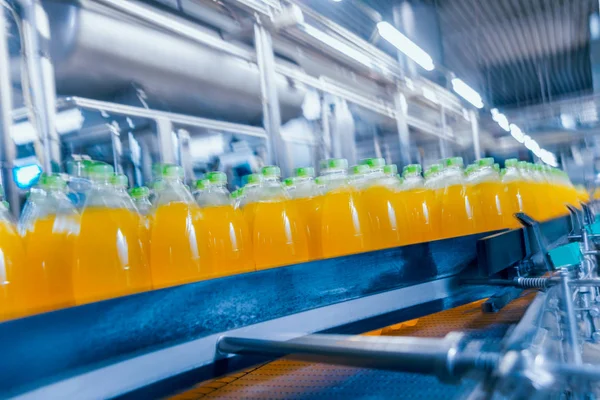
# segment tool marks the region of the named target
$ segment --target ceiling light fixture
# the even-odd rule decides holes
[[[432,71],[435,67],[433,60],[430,55],[407,37],[387,22],[383,21],[377,24],[377,28],[380,35],[386,40],[396,47],[400,51],[427,71]]]
[[[452,80],[453,90],[462,97],[474,106],[480,109],[484,106],[482,99],[478,92],[476,91],[459,78],[453,78]]]

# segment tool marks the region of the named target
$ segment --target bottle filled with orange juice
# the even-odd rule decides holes
[[[478,202],[474,207],[479,209],[480,217],[476,222],[477,226],[477,230],[483,232],[504,229],[508,227],[514,227],[518,225],[517,221],[512,216],[512,204],[507,190],[507,186],[501,182],[500,175],[494,166],[494,158],[484,158],[479,160],[473,171],[471,181],[473,185],[475,196]]]
[[[14,318],[23,315],[24,311],[20,299],[19,293],[23,293],[22,284],[27,277],[21,272],[25,262],[25,254],[22,240],[13,222],[6,201],[0,202],[0,321]]]
[[[367,213],[370,224],[370,233],[372,249],[388,248],[403,245],[414,239],[407,229],[409,222],[405,202],[397,202],[398,183],[397,179],[391,178],[384,173],[385,162],[384,158],[370,158],[361,161],[363,165],[368,165],[370,169],[367,175],[366,187],[361,194],[362,204]]]
[[[149,199],[150,194],[150,190],[144,186],[140,187],[135,187],[129,190],[129,194],[133,201],[139,213],[143,216],[147,216],[151,213],[152,205]]]
[[[112,166],[104,164],[95,164],[90,167],[89,175],[93,183],[81,215],[80,231],[74,242],[73,291],[76,303],[82,304],[125,295],[151,289],[150,273],[145,252],[142,227],[144,223],[123,186],[124,176],[120,175],[114,176]]]
[[[67,196],[67,181],[57,174],[42,174],[37,187],[32,189],[19,221],[19,232],[23,238],[26,254],[25,262],[22,268],[22,290],[19,294],[19,303],[26,315],[49,311],[71,306],[75,304],[72,285],[73,255],[73,245],[79,232],[79,215],[74,205]]]
[[[403,167],[403,176],[404,178],[403,189],[400,193],[400,198],[405,205],[408,215],[408,229],[414,242],[432,241],[439,238],[439,214],[435,212],[435,191],[425,187],[425,182],[421,175],[422,167],[418,164],[411,164]]]
[[[360,202],[359,192],[354,185],[349,184],[347,171],[348,167],[347,159],[328,159],[320,162],[322,176],[319,180],[323,182],[325,192],[323,196],[321,214],[321,228],[323,257],[327,258],[367,251],[371,248],[369,234],[369,217]]]
[[[309,256],[310,260],[322,259],[321,224],[320,211],[322,198],[319,189],[314,181],[314,168],[310,167],[296,168],[294,177],[288,178],[284,181],[287,191],[291,198],[291,202],[295,204],[303,224],[306,228],[308,244]]]
[[[309,260],[307,236],[305,227],[294,203],[290,199],[280,180],[280,168],[275,166],[267,166],[262,168],[262,180],[256,192],[247,194],[247,204],[244,208],[244,213],[253,212],[252,234],[253,252],[257,270],[304,262]]]
[[[205,193],[202,197],[203,228],[206,232],[206,237],[209,251],[211,255],[212,269],[209,276],[218,277],[247,272],[254,270],[254,263],[252,255],[252,244],[247,224],[241,211],[233,206],[227,188],[227,175],[222,172],[211,172],[206,175],[208,181],[205,185]]]
[[[209,278],[212,270],[210,255],[203,225],[203,216],[199,206],[195,203],[191,193],[183,182],[184,172],[182,167],[175,165],[164,165],[156,192],[156,197],[151,220],[150,253],[150,263],[152,274],[152,281],[155,288],[159,288],[192,282]]]
[[[453,157],[444,159],[444,167],[440,178],[444,185],[443,193],[441,196],[441,236],[445,238],[468,235],[474,233],[476,227],[475,222],[474,205],[476,200],[473,198],[472,187],[466,185],[464,174],[462,157]]]
[[[512,205],[511,208],[514,213],[522,212],[534,217],[537,212],[537,206],[534,194],[531,189],[531,183],[527,181],[518,165],[519,163],[517,159],[507,159],[505,162],[505,169],[502,177],[502,181],[506,188]]]

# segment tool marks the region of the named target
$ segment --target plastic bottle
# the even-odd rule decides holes
[[[436,200],[434,191],[425,187],[425,182],[421,175],[422,167],[418,164],[411,164],[403,167],[403,176],[404,180],[403,189],[399,197],[405,205],[408,216],[408,229],[411,238],[410,243],[429,241],[435,240],[439,238],[439,216],[434,209]]]
[[[249,209],[253,210],[253,224],[252,238],[254,259],[257,270],[265,269],[308,261],[309,257],[306,231],[295,205],[291,201],[280,180],[280,169],[275,166],[265,166],[262,170],[262,181],[258,190],[247,199],[250,202],[246,205],[245,212]]]
[[[131,197],[139,213],[143,216],[147,216],[151,213],[152,205],[149,199],[150,194],[150,190],[144,186],[139,187],[135,187],[129,190],[129,194]]]
[[[120,184],[122,177],[113,178],[112,167],[105,164],[95,164],[90,167],[89,175],[93,183],[81,215],[80,232],[74,243],[73,287],[76,304],[92,302],[151,289],[150,273],[143,243],[143,234],[140,228],[144,225],[142,218],[137,212],[132,201],[125,191],[115,186],[115,181]]]
[[[77,209],[81,210],[84,206],[87,194],[90,191],[92,184],[87,174],[87,172],[92,165],[100,163],[92,160],[73,160],[68,162],[67,163],[67,172],[69,176],[67,196]]]
[[[289,194],[302,220],[302,224],[306,227],[309,255],[310,260],[314,260],[322,258],[321,230],[321,218],[320,213],[322,198],[320,191],[314,181],[314,168],[310,167],[296,168],[294,177],[286,179],[285,183]]]
[[[24,311],[19,294],[23,292],[22,285],[25,279],[22,273],[22,269],[25,263],[25,254],[22,240],[13,222],[6,202],[2,201],[0,204],[0,304],[0,321],[14,318],[23,315]]]
[[[441,237],[446,238],[467,235],[474,233],[476,228],[474,211],[473,207],[474,201],[472,194],[472,188],[467,189],[465,182],[463,167],[463,161],[461,157],[444,158],[444,169],[440,178],[443,182],[444,186],[443,194],[441,196]]]
[[[202,230],[203,216],[199,206],[195,203],[191,194],[183,182],[184,171],[182,167],[175,165],[164,165],[156,194],[155,204],[151,219],[150,260],[152,275],[152,281],[155,288],[159,288],[192,282],[209,278],[212,270],[210,255],[204,228]]]
[[[195,200],[198,205],[202,207],[210,204],[209,188],[211,183],[209,179],[199,179],[194,184],[194,188],[193,195]]]
[[[324,184],[324,192],[321,215],[322,221],[321,226],[323,257],[327,258],[367,251],[370,249],[369,232],[369,217],[361,205],[357,189],[348,183],[348,176],[347,172],[348,164],[346,159],[328,159],[320,162],[322,175],[320,179]]]
[[[474,194],[479,203],[473,207],[480,209],[475,212],[480,212],[480,218],[476,222],[478,231],[487,231],[500,230],[509,227],[514,227],[518,226],[518,222],[512,217],[514,213],[509,195],[507,186],[501,182],[500,175],[494,166],[494,158],[483,158],[478,161],[473,173],[472,182],[474,186]]]
[[[229,193],[226,188],[227,182],[227,175],[221,172],[211,172],[206,175],[209,185],[205,188],[206,192],[202,197],[204,206],[202,207],[203,219],[203,226],[206,231],[208,250],[211,255],[212,269],[209,273],[211,277],[218,277],[247,272],[254,270],[254,263],[252,255],[252,246],[250,234],[246,221],[241,211],[232,205]]]
[[[236,209],[240,209],[240,205],[243,197],[243,189],[240,188],[235,190],[231,192],[230,197],[232,204]]]
[[[260,187],[262,180],[262,174],[250,174],[243,177],[242,179],[243,185],[242,196],[239,203],[239,207],[243,209],[243,213],[247,223],[248,228],[252,236],[254,231],[253,227],[255,211],[255,207],[259,199]]]
[[[40,178],[38,185],[32,190],[21,215],[18,228],[24,244],[26,257],[21,273],[23,282],[19,295],[19,305],[24,314],[28,315],[68,307],[75,304],[72,281],[73,259],[73,244],[79,232],[79,215],[74,205],[67,196],[67,181],[57,174],[48,175],[44,174]]]
[[[501,180],[506,187],[512,205],[511,210],[513,213],[522,212],[532,216],[537,210],[535,199],[531,191],[528,187],[529,183],[526,181],[518,167],[518,159],[507,159],[505,162],[505,169]],[[515,221],[515,227],[518,226]]]

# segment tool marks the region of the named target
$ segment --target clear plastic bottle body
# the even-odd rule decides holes
[[[23,281],[19,295],[19,302],[24,314],[28,315],[68,307],[75,304],[72,277],[74,244],[79,234],[80,224],[80,217],[75,207],[67,195],[66,182],[60,177],[56,175],[42,175],[39,186],[33,189],[23,210],[19,224],[19,232],[23,239],[26,257],[21,273]]]
[[[323,258],[321,232],[321,210],[323,198],[318,187],[315,183],[313,178],[309,176],[301,177],[298,176],[290,180],[287,184],[288,193],[291,198],[290,202],[295,206],[301,219],[301,225],[305,226],[307,238],[309,255],[309,260],[314,260]]]
[[[309,259],[306,231],[295,205],[290,200],[279,179],[279,168],[271,166],[263,167],[263,177],[259,188],[247,198],[248,202],[245,207],[244,212],[253,212],[252,233],[253,253],[257,270],[265,269],[308,261]]]
[[[441,237],[446,238],[468,235],[476,231],[474,205],[476,201],[472,195],[472,189],[466,187],[464,179],[464,172],[462,168],[462,159],[456,158],[452,161],[446,160],[447,165],[445,167],[440,178],[444,183],[443,193],[441,196]]]
[[[225,174],[219,173],[209,173],[208,178],[210,184],[206,189],[207,191],[203,197],[204,202],[202,207],[204,235],[207,239],[208,247],[211,257],[210,277],[218,277],[247,272],[255,270],[252,252],[252,246],[250,234],[246,221],[240,209],[234,207],[231,201],[229,193],[225,186],[227,182]]]
[[[93,183],[81,215],[80,231],[74,243],[73,292],[77,305],[148,290],[152,287],[147,257],[144,247],[143,228],[144,222],[127,193],[116,188],[111,181],[112,167],[105,165],[92,166],[91,176]]]
[[[203,215],[200,208],[195,202],[191,194],[182,181],[183,170],[179,166],[165,165],[163,169],[161,182],[156,191],[155,205],[151,218],[150,261],[152,276],[152,281],[155,288],[160,288],[192,282],[209,278],[212,272],[212,262],[205,233]]]
[[[22,290],[21,286],[24,281],[24,278],[21,272],[25,262],[25,253],[23,243],[18,231],[11,218],[8,210],[4,203],[0,203],[0,293],[0,321],[11,319],[22,315],[24,311],[18,295]]]
[[[494,168],[494,164],[493,159],[482,159],[473,174],[472,180],[474,197],[479,203],[473,207],[480,208],[474,212],[480,217],[476,221],[476,230],[480,232],[499,230],[517,226],[516,220],[512,217],[513,211],[507,187],[502,182],[498,173]]]
[[[322,168],[322,180],[325,186],[325,192],[323,196],[321,216],[322,220],[321,230],[323,257],[328,258],[367,251],[371,249],[371,244],[369,236],[369,218],[361,202],[360,195],[356,188],[348,183],[347,164],[336,160],[326,160],[324,165],[330,164],[329,168]]]

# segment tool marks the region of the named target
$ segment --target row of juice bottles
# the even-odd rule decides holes
[[[277,166],[265,166],[260,173],[246,176],[244,187],[229,194],[226,174],[214,171],[196,183],[193,192],[183,182],[183,168],[173,165],[161,165],[152,190],[144,187],[127,190],[127,177],[114,173],[111,166],[101,163],[91,163],[85,168],[89,186],[83,196],[86,202],[80,209],[74,201],[66,179],[59,174],[42,175],[38,185],[32,189],[17,226],[13,225],[4,206],[0,211],[0,320],[206,279],[320,259],[517,226],[512,213],[523,211],[542,221],[566,213],[565,205],[588,201],[585,191],[577,190],[561,171],[514,160],[506,160],[506,169],[500,172],[492,159],[483,159],[463,170],[462,158],[450,158],[429,167],[422,177],[421,165],[407,165],[399,178],[396,165],[386,165],[383,159],[372,157],[349,169],[345,159],[331,159],[320,162],[321,175],[315,178],[313,168],[298,168],[294,177],[282,180]]]

